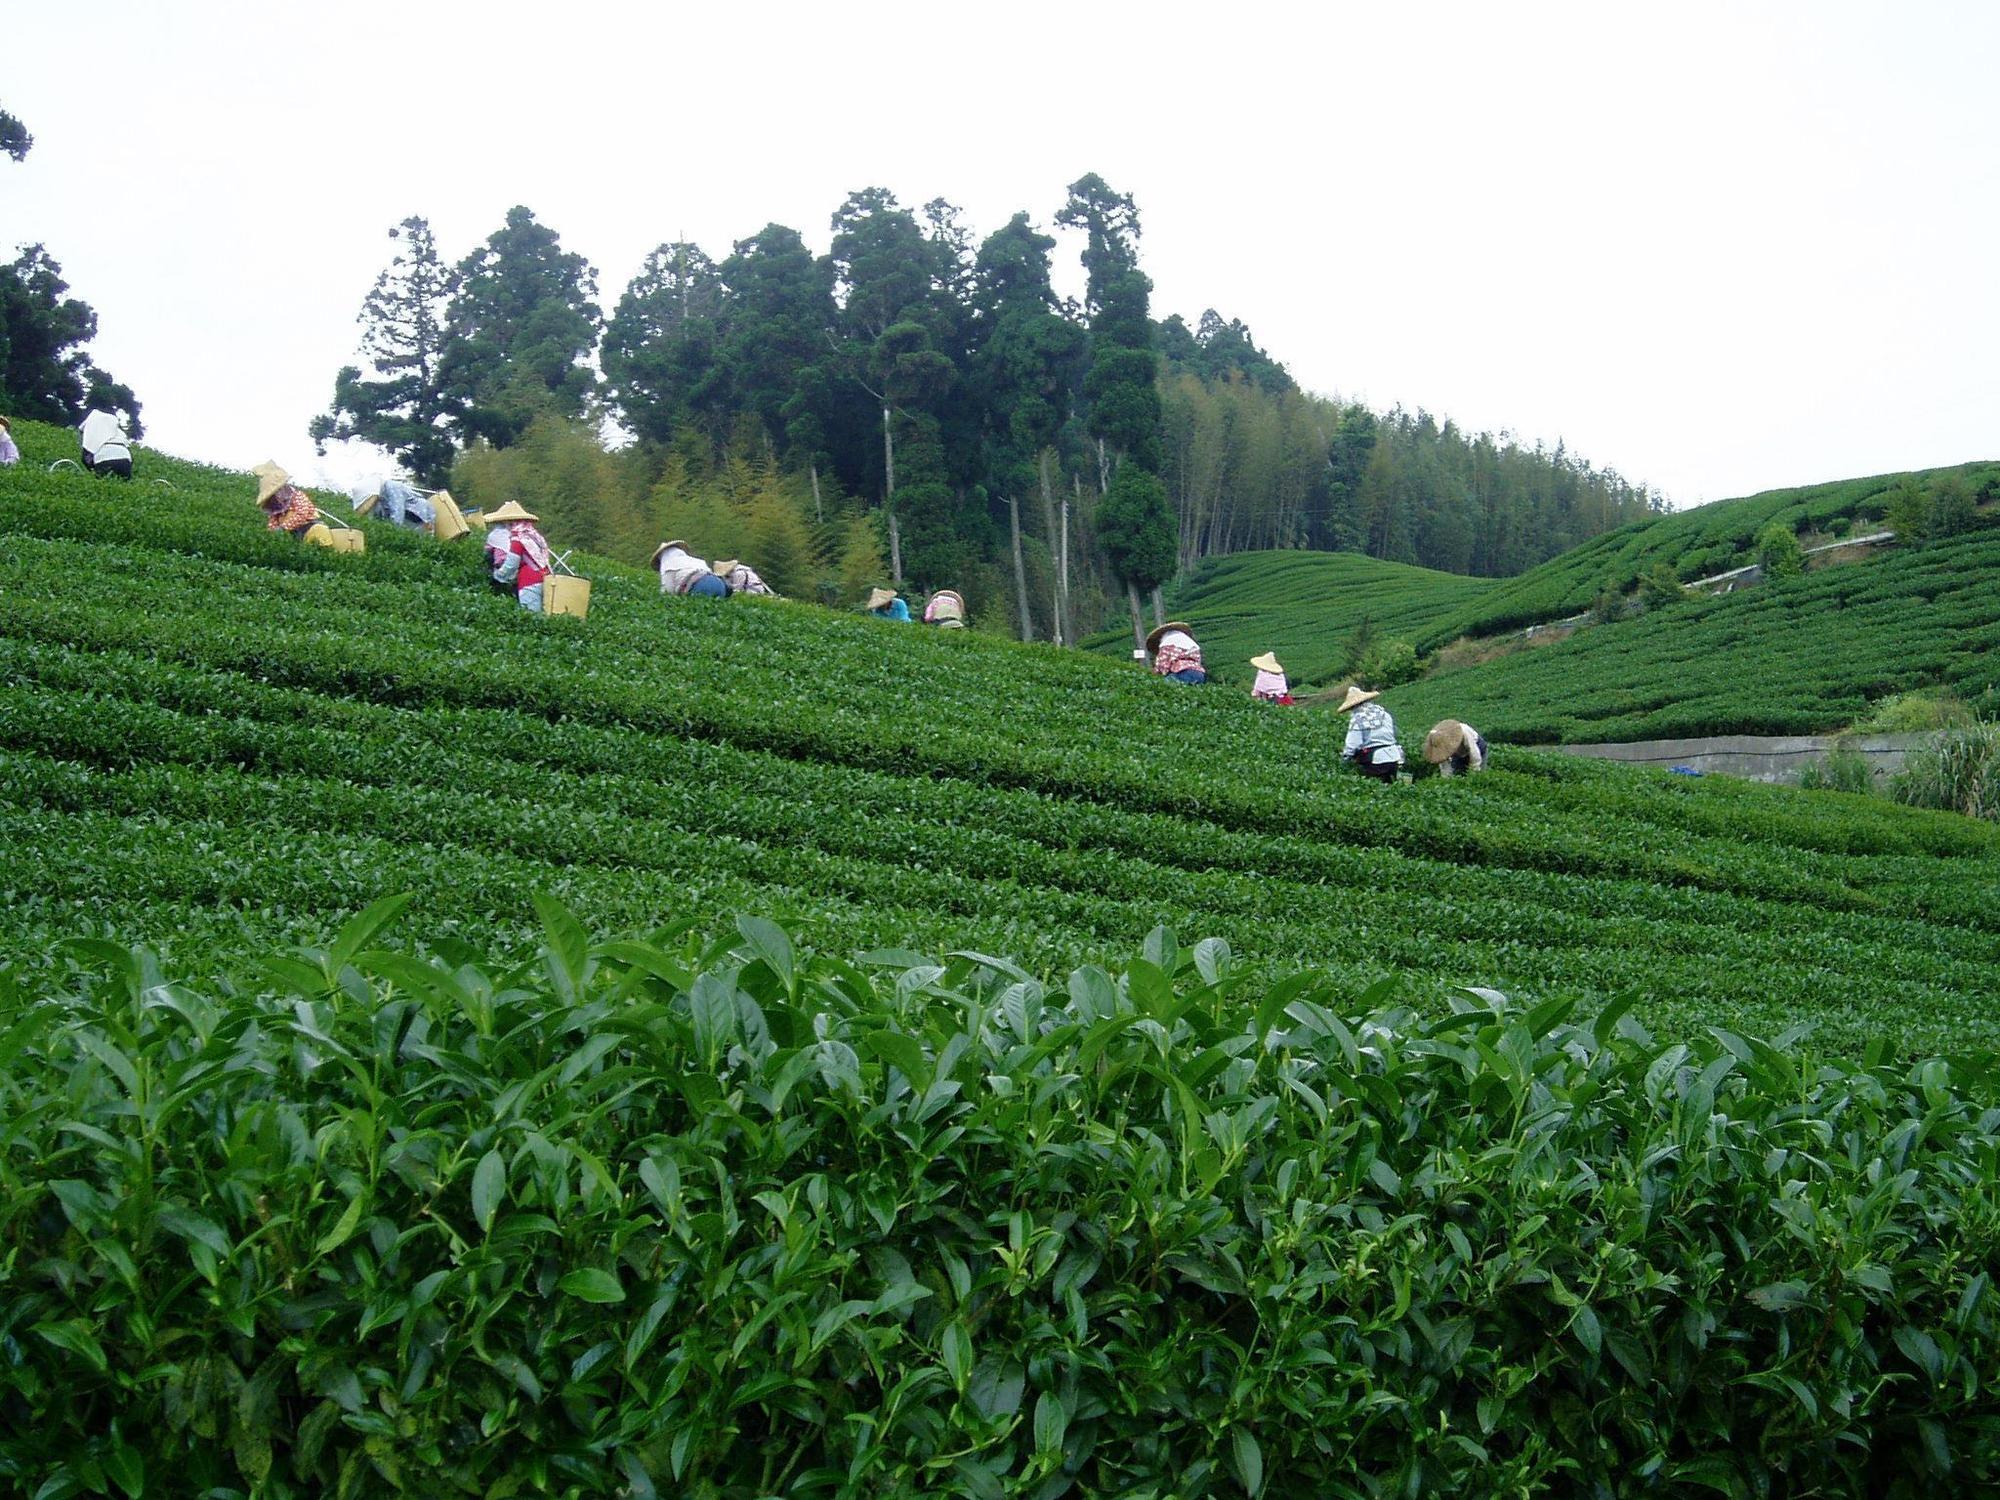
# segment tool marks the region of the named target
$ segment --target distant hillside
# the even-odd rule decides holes
[[[1502,581],[1467,606],[1440,620],[1418,644],[1426,651],[1460,636],[1482,636],[1581,613],[1608,589],[1627,593],[1642,574],[1666,560],[1684,582],[1752,562],[1756,535],[1774,521],[1800,531],[1835,533],[1882,518],[1890,491],[1905,477],[1930,482],[1947,473],[1961,473],[1975,490],[2000,479],[2000,463],[1985,462],[1907,474],[1891,474],[1760,493],[1637,522],[1603,534],[1517,576]]]
[[[1888,694],[1942,685],[1988,712],[2000,711],[2000,528],[1990,526],[1961,537],[1892,551],[1863,564],[1828,568],[1723,597],[1691,599],[1642,616],[1582,629],[1567,638],[1393,689],[1390,701],[1405,729],[1414,732],[1443,717],[1458,717],[1513,742],[1578,742],[1731,733],[1807,733],[1845,728]]]
[[[1354,554],[1286,550],[1236,554],[1202,562],[1171,596],[1170,613],[1194,625],[1212,676],[1223,682],[1248,682],[1254,674],[1247,658],[1270,649],[1278,654],[1295,686],[1321,685],[1342,671],[1349,643],[1365,617],[1375,638],[1414,640],[1432,634],[1442,620],[1466,611],[1504,581],[1465,577]],[[1126,657],[1132,648],[1129,626],[1085,640],[1086,648],[1111,656]]]

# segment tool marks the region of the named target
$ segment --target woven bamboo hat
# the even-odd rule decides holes
[[[1379,697],[1379,692],[1372,690],[1364,690],[1355,685],[1350,685],[1338,711],[1347,712],[1363,704]]]
[[[290,475],[274,461],[268,460],[249,471],[260,481],[255,503],[261,506],[281,488],[289,483]]]
[[[871,592],[863,608],[869,611],[873,611],[887,606],[897,598],[896,592],[890,588],[876,587]]]
[[[1251,665],[1261,671],[1281,674],[1285,671],[1273,652],[1267,652],[1249,659]]]
[[[1424,741],[1423,752],[1425,760],[1433,764],[1440,764],[1454,756],[1463,747],[1465,726],[1457,721],[1442,721],[1430,730]]]
[[[739,566],[740,560],[733,559],[719,559],[713,563],[711,571],[719,576],[725,576]]]
[[[1146,636],[1146,650],[1150,653],[1156,652],[1161,638],[1168,632],[1179,631],[1192,635],[1193,627],[1185,621],[1173,620],[1157,626]]]
[[[11,433],[11,422],[9,418],[0,414],[0,430],[5,430]]]
[[[936,591],[932,597],[933,601],[951,601],[957,608],[961,614],[965,611],[965,603],[962,596],[955,590],[946,588]]]
[[[670,549],[679,548],[685,549],[686,545],[685,539],[671,539],[660,544],[655,550],[649,559],[648,568],[657,568],[662,555]]]
[[[493,524],[516,522],[537,523],[539,519],[537,515],[527,510],[517,502],[510,500],[494,510],[487,512],[484,518],[486,522]]]

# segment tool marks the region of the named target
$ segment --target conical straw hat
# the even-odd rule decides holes
[[[289,474],[274,461],[268,460],[249,471],[260,481],[255,503],[261,506],[291,480]]]
[[[1261,671],[1281,674],[1285,671],[1273,652],[1266,652],[1259,656],[1250,658],[1250,664]]]
[[[1185,621],[1173,620],[1157,626],[1146,636],[1146,648],[1148,652],[1156,652],[1161,638],[1168,632],[1179,631],[1192,635],[1193,627]]]
[[[539,520],[538,516],[522,507],[518,502],[511,500],[494,510],[487,512],[484,518],[487,523],[494,524],[513,522],[522,522],[535,523]]]
[[[1346,712],[1379,697],[1378,691],[1360,689],[1357,685],[1350,685],[1346,695],[1337,711]]]
[[[1433,764],[1441,764],[1459,751],[1464,741],[1464,725],[1457,721],[1442,721],[1427,734],[1423,748],[1424,759]]]
[[[881,587],[876,587],[871,592],[863,608],[872,611],[882,608],[893,602],[897,597],[896,591]]]

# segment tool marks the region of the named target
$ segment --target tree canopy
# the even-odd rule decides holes
[[[84,346],[97,335],[97,316],[88,304],[65,295],[69,289],[58,264],[41,245],[32,245],[0,271],[0,390],[10,414],[74,426],[93,408],[123,413],[132,436],[142,436],[141,407],[132,390],[93,362]]]

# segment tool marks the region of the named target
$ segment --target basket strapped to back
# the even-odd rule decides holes
[[[434,511],[434,534],[439,541],[451,541],[468,534],[471,528],[455,501],[446,490],[438,490],[430,498]]]

